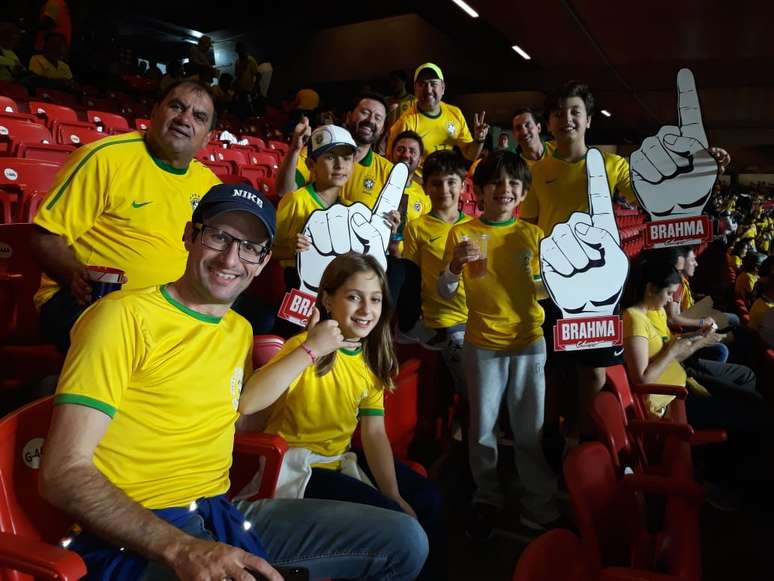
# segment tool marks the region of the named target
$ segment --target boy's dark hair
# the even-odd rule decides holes
[[[525,190],[531,186],[532,176],[530,171],[525,161],[516,153],[506,150],[497,150],[487,155],[478,165],[473,176],[473,184],[479,187],[482,187],[498,178],[503,170],[510,177],[521,181]]]
[[[545,103],[544,111],[548,115],[553,111],[559,109],[559,101],[573,97],[578,97],[583,100],[587,114],[590,118],[595,112],[595,100],[587,84],[577,81],[568,81],[559,89],[548,94]]]
[[[393,149],[397,142],[403,139],[411,139],[415,141],[419,144],[419,150],[420,156],[424,155],[424,146],[423,141],[420,135],[414,131],[410,130],[405,130],[396,136],[395,140],[393,142]]]
[[[428,179],[433,175],[441,175],[456,174],[463,180],[467,171],[465,159],[458,153],[452,150],[439,150],[430,154],[426,159],[423,166],[423,183],[427,183]]]
[[[362,100],[367,99],[373,100],[381,103],[385,110],[386,113],[387,109],[387,105],[384,96],[378,93],[371,91],[363,91],[358,94],[353,101],[351,106],[350,111],[354,111],[359,104]]]
[[[176,89],[181,86],[190,86],[194,92],[201,93],[208,95],[213,105],[213,110],[210,128],[212,131],[217,125],[217,113],[215,107],[215,99],[210,87],[196,80],[188,79],[182,79],[168,85],[156,101],[155,105],[159,105]]]
[[[523,107],[518,109],[513,113],[512,117],[512,121],[518,116],[524,114],[530,114],[535,124],[541,123],[541,118],[532,108],[528,107]]]

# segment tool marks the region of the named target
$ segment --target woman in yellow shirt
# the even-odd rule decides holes
[[[755,390],[755,376],[749,368],[740,365],[709,362],[715,365],[714,373],[700,376],[700,382],[712,394],[708,398],[690,394],[686,400],[686,409],[689,423],[696,429],[709,428],[726,430],[729,440],[709,456],[707,479],[719,484],[736,488],[752,479],[770,479],[771,466],[768,460],[774,447],[771,436],[772,418],[760,395]],[[686,386],[687,374],[681,363],[699,349],[720,341],[720,335],[710,330],[678,337],[669,334],[664,307],[680,284],[680,276],[673,266],[662,261],[650,261],[644,260],[632,270],[624,302],[629,305],[623,313],[624,357],[628,376],[633,384],[656,383]],[[672,396],[652,395],[646,401],[647,410],[656,418],[667,416]]]

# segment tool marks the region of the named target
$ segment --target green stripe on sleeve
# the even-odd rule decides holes
[[[299,188],[303,187],[306,183],[306,181],[302,173],[297,169],[295,171],[295,182],[297,187]]]
[[[384,416],[385,414],[384,409],[364,408],[360,408],[358,414],[359,417],[370,416]]]
[[[102,412],[109,416],[111,418],[113,418],[116,412],[116,408],[99,400],[87,396],[75,394],[60,394],[54,397],[54,405],[69,404],[80,405],[92,408]]]
[[[140,138],[133,138],[99,145],[92,150],[81,160],[56,193],[46,205],[46,209],[50,210],[59,200],[63,194],[66,188],[68,188],[78,171],[99,151],[108,146],[141,141],[144,139]]]

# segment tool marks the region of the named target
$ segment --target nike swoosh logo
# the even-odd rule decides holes
[[[432,243],[439,239],[442,236],[436,236],[438,237],[431,238],[430,237],[429,242]]]
[[[135,208],[140,208],[152,203],[152,201],[139,203],[140,202],[133,201],[132,203],[132,207]]]
[[[555,178],[551,180],[547,180],[546,179],[545,184],[550,184],[555,182],[559,178]]]
[[[617,349],[615,350],[614,351],[614,356],[617,357],[623,354],[624,350],[622,349]]]

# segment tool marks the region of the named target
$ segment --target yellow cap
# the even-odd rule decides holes
[[[436,73],[438,79],[444,80],[443,74],[441,70],[437,65],[433,63],[428,62],[423,64],[416,68],[414,76],[414,81],[415,83],[420,73],[424,70],[429,69]]]

